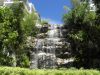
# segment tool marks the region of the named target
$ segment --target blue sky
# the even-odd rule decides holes
[[[71,7],[72,5],[71,4],[71,0],[28,0],[33,3],[38,13],[40,14],[42,20],[43,18],[45,21],[45,19],[49,21],[49,23],[54,24],[62,24],[62,18],[63,14],[67,11],[64,10],[64,6],[66,6]]]

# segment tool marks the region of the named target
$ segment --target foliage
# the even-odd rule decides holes
[[[100,0],[93,0],[96,6],[97,6],[97,11],[98,9],[100,14]]]
[[[97,18],[96,23],[100,25],[100,0],[93,0],[95,4],[96,8]]]
[[[28,13],[24,7],[23,3],[15,3],[17,2],[13,3],[10,7],[0,7],[0,62],[1,60],[0,65],[13,66],[29,67],[29,50],[26,51],[25,46],[26,46],[25,43],[27,41],[27,37],[30,36],[35,36],[37,31],[37,28],[35,26],[36,23],[38,18],[37,17],[34,12],[31,14]]]
[[[95,61],[95,59],[99,59],[99,54],[98,54],[100,51],[100,38],[99,40],[100,34],[99,35],[100,31],[100,27],[96,22],[98,14],[97,16],[96,13],[91,11],[89,11],[89,8],[88,3],[81,3],[80,5],[76,6],[67,14],[65,14],[63,19],[64,21],[64,25],[67,30],[68,30],[67,39],[68,37],[71,44],[72,49],[72,53],[73,55],[76,59],[77,64],[75,64],[75,66],[80,67],[90,68],[90,67],[94,68],[95,67],[93,66],[98,67],[100,66],[95,66],[99,63],[96,64],[95,62],[95,65],[93,64]]]
[[[0,9],[0,14],[1,15],[0,18],[2,19],[0,20],[1,22],[0,22],[0,35],[1,37],[0,37],[0,41],[2,44],[1,44],[1,54],[2,54],[1,58],[4,60],[4,61],[1,62],[4,62],[5,60],[2,58],[4,55],[7,56],[7,54],[8,54],[9,50],[6,49],[10,46],[13,45],[13,48],[16,43],[16,40],[18,36],[18,32],[16,30],[13,30],[13,28],[16,21],[16,18],[13,17],[14,16],[12,10],[8,8],[5,7]],[[3,54],[5,54],[3,55]],[[5,50],[6,50],[6,51]],[[4,51],[5,51],[5,52]],[[8,61],[9,61],[9,60]]]
[[[22,27],[27,37],[28,36],[35,36],[38,30],[35,25],[38,19],[37,15],[34,13],[36,12],[30,13],[29,14],[26,10],[24,13],[24,19],[23,17],[22,26],[24,27]],[[27,31],[26,32],[26,30],[27,30]]]
[[[48,24],[48,21],[46,20],[42,20],[41,23],[42,25],[47,24]]]
[[[75,7],[79,5],[80,3],[80,1],[78,0],[71,0],[72,2],[73,7]]]
[[[27,56],[25,52],[23,55],[22,53],[19,57],[18,61],[16,62],[19,64],[16,64],[20,67],[29,68],[30,64],[29,56],[28,55]]]
[[[18,68],[17,66],[17,68],[7,67],[1,67],[0,70],[0,75],[99,75],[100,73],[99,71],[95,70],[85,70],[79,69],[81,70],[72,69],[74,70],[69,69],[65,70],[67,69],[61,70],[55,70],[57,69],[49,70],[44,70],[46,69],[42,70],[31,70],[22,68]]]

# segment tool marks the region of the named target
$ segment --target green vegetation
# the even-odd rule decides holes
[[[15,4],[14,2],[11,6],[7,7],[4,6],[0,7],[0,66],[12,66],[16,67],[16,66],[20,67],[24,67],[28,68],[30,64],[30,54],[34,47],[33,42],[34,44],[34,38],[37,34],[39,30],[38,29],[35,25],[39,22],[42,26],[43,27],[39,29],[44,33],[47,32],[49,26],[48,21],[42,21],[38,20],[40,19],[36,12],[34,11],[31,13],[28,12],[24,5],[24,3],[16,2],[20,0],[15,0]],[[64,8],[69,11],[63,16],[64,26],[67,32],[66,37],[71,46],[71,53],[72,58],[75,58],[74,66],[78,68],[82,67],[87,68],[100,68],[100,1],[98,0],[93,0],[97,8],[96,11],[90,11],[90,9],[89,5],[86,0],[80,0],[81,1],[85,1],[87,2],[80,3],[79,0],[73,0],[72,0],[73,4],[73,8],[71,9],[67,8],[69,7],[64,7]],[[62,69],[64,70],[32,70],[20,68],[1,67],[0,70],[0,75],[99,75],[100,72],[95,70],[79,70],[75,69],[75,70],[70,69],[66,70]],[[61,57],[66,59],[68,57],[64,57],[62,54]],[[67,44],[66,46],[63,47],[67,47]],[[27,0],[23,0],[25,1]]]
[[[94,11],[90,11],[90,8],[87,2],[84,2],[80,4],[78,4],[77,0],[74,0],[75,4],[74,2],[74,6],[71,11],[68,12],[70,13],[65,14],[63,18],[64,22],[64,27],[68,30],[68,34],[66,36],[69,40],[70,44],[71,42],[72,53],[72,57],[76,58],[75,59],[75,61],[74,65],[79,68],[79,67],[90,68],[98,68],[100,67],[99,63],[100,63],[99,61],[100,57],[99,58],[100,48],[100,22],[97,20],[100,20],[99,17],[98,19],[100,13],[98,13]],[[100,9],[99,7],[98,9]]]
[[[7,67],[0,67],[0,75],[99,75],[100,73],[100,71],[94,70],[83,70],[79,69],[81,70],[75,69],[70,69],[58,70],[54,69],[50,70],[44,70],[46,69],[42,70],[31,70],[22,68],[18,68],[17,66],[17,68]]]
[[[22,3],[16,3],[15,1],[15,3],[10,6],[11,7],[6,7],[4,6],[0,7],[0,65],[11,66],[29,67],[29,57],[30,57],[28,53],[29,53],[30,50],[26,50],[27,48],[26,41],[27,43],[27,37],[32,36],[30,37],[34,37],[36,35],[37,31],[37,29],[35,25],[38,19],[37,14],[36,16],[35,12],[29,13],[25,8],[24,4]]]

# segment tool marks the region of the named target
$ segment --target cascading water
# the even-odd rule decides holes
[[[59,27],[55,25],[55,26],[50,27],[47,33],[41,34],[39,34],[39,35],[35,40],[35,46],[31,54],[31,63],[30,68],[35,68],[33,69],[40,68],[40,69],[47,68],[55,68],[59,62],[57,62],[58,60],[57,55],[61,54],[61,51],[63,47],[61,46],[65,45],[65,41],[62,41],[62,35],[60,27],[58,28]],[[42,35],[46,35],[44,39],[43,37],[41,39],[40,36]]]

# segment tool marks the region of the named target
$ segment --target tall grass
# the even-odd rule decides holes
[[[47,70],[45,69],[41,70],[37,69],[38,70],[32,70],[23,68],[15,67],[17,68],[9,67],[0,67],[0,75],[100,75],[100,72],[97,70],[85,70],[79,69],[81,70],[75,69],[60,69],[62,70],[52,69]]]

